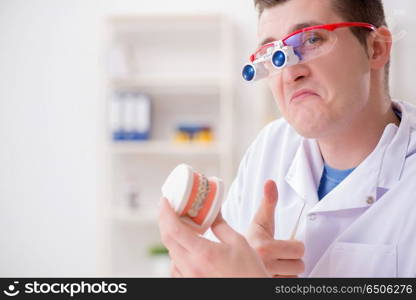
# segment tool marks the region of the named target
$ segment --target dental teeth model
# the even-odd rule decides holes
[[[163,197],[167,198],[169,202],[177,214],[187,223],[198,232],[202,234],[210,227],[218,214],[221,207],[223,195],[223,184],[222,180],[216,177],[207,177],[193,170],[193,168],[185,164],[180,164],[170,173],[162,187],[162,193]]]

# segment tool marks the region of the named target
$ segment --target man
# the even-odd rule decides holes
[[[386,26],[382,2],[377,0],[255,0],[260,13],[258,27],[259,49],[251,58],[255,71],[244,77],[249,80],[262,73],[266,79],[284,118],[273,122],[262,130],[245,155],[220,215],[211,228],[219,243],[207,240],[194,233],[180,222],[163,198],[159,221],[162,239],[168,248],[172,259],[174,276],[221,277],[241,276],[382,277],[416,277],[416,240],[413,231],[416,226],[416,204],[414,179],[416,172],[416,107],[404,102],[392,101],[389,95],[388,71],[391,48],[391,35]],[[286,51],[284,55],[275,55],[279,50]]]

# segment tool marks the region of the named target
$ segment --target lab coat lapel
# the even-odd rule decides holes
[[[302,217],[309,207],[314,205],[319,201],[316,192],[319,179],[323,169],[323,163],[319,148],[314,140],[302,139],[297,149],[293,159],[287,172],[284,176],[285,181],[289,190],[285,197],[278,201],[279,205],[285,207],[285,209],[277,209],[278,215],[277,219],[279,223],[276,233],[275,238],[282,239],[291,239],[298,222],[301,221]],[[293,196],[286,197],[293,194]]]
[[[407,155],[411,134],[410,135],[411,130],[409,118],[415,119],[416,116],[409,116],[409,110],[407,110],[404,103],[393,102],[393,104],[402,114],[402,120],[399,128],[391,143],[387,147],[385,154],[385,158],[381,167],[378,183],[379,192],[382,191],[384,192],[392,188],[394,184],[398,182],[402,173]]]
[[[289,169],[285,177],[286,181],[304,202],[313,205],[318,202],[317,191],[319,182],[323,169],[323,162],[319,147],[314,139],[302,139],[300,145]]]

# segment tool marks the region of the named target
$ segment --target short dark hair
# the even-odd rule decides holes
[[[347,22],[364,22],[372,24],[377,27],[387,26],[382,0],[332,0],[332,6],[335,12]],[[260,17],[264,10],[286,2],[291,0],[254,0],[255,7],[257,8]],[[367,51],[367,44],[366,42],[369,31],[368,30],[356,27],[349,28],[350,29]],[[385,67],[385,81],[386,89],[388,92],[389,67],[391,62],[388,62]]]

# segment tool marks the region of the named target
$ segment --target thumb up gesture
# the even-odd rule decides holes
[[[247,234],[247,239],[251,247],[253,247],[261,258],[268,272],[274,277],[295,277],[304,272],[304,262],[301,260],[304,254],[304,246],[302,242],[294,240],[274,240],[275,226],[275,211],[278,199],[278,193],[276,185],[273,180],[267,180],[264,186],[264,195],[260,205],[252,221]]]

